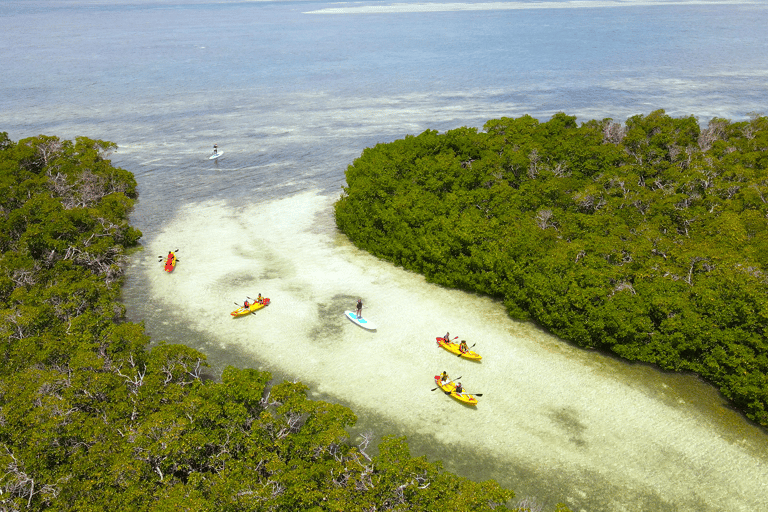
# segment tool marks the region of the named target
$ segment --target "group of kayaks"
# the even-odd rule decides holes
[[[231,316],[238,317],[253,313],[258,310],[259,310],[270,304],[270,298],[264,298],[252,299],[247,297],[254,302],[250,303],[245,308],[245,304],[236,310],[231,312]],[[177,250],[175,252],[170,250],[168,254],[165,258],[164,270],[167,272],[173,272],[179,260],[176,255]],[[163,255],[158,258],[162,261]]]
[[[451,380],[443,381],[439,374],[434,377],[436,384],[441,390],[455,399],[465,404],[474,406],[477,405],[477,396],[483,396],[480,394],[471,394],[464,391],[457,392],[456,387],[456,382]],[[436,337],[436,341],[438,346],[459,357],[479,362],[483,358],[479,354],[469,348],[462,350],[460,344],[445,337]]]
[[[449,379],[443,382],[440,375],[436,375],[434,378],[438,387],[433,389],[433,391],[439,388],[448,395],[465,404],[473,406],[477,404],[477,396],[483,396],[480,394],[470,394],[463,391],[457,391],[457,383]],[[475,361],[479,361],[483,358],[469,347],[463,346],[447,337],[436,337],[437,345],[443,348],[449,352],[459,357]],[[356,312],[348,310],[344,314],[350,320],[359,326],[369,330],[376,330],[376,326],[371,322],[360,315]]]
[[[472,406],[477,405],[477,397],[481,394],[470,394],[464,391],[456,392],[456,382],[449,380],[443,382],[440,375],[436,375],[434,379],[437,386],[448,395],[461,402]],[[459,357],[479,362],[483,357],[469,348],[462,350],[460,344],[444,337],[435,337],[438,346]],[[230,313],[232,317],[239,317],[251,314],[267,306],[270,302],[270,298],[261,298],[259,299],[250,299],[254,302],[242,306]],[[376,330],[375,325],[352,311],[345,311],[345,316],[358,325],[369,330]],[[170,251],[165,258],[164,270],[169,273],[173,271],[179,261],[174,251]]]
[[[456,383],[450,380],[443,382],[438,374],[435,378],[435,382],[440,389],[460,402],[470,405],[477,405],[477,401],[476,396],[483,396],[479,394],[469,394],[463,391],[457,392],[456,387]],[[483,357],[469,348],[462,350],[461,344],[442,337],[436,337],[437,344],[453,354],[463,358],[475,361],[480,361]],[[350,320],[361,327],[370,330],[376,330],[376,326],[371,322],[353,311],[347,310],[344,314]]]

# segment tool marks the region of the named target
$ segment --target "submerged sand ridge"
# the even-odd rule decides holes
[[[589,504],[589,510],[684,510],[768,510],[768,461],[768,440],[722,404],[714,390],[689,377],[667,375],[575,348],[527,324],[511,321],[497,301],[431,285],[418,275],[399,269],[355,248],[333,226],[332,197],[307,193],[236,209],[216,201],[185,205],[145,249],[146,257],[134,265],[150,285],[150,301],[158,308],[173,311],[168,321],[183,323],[223,350],[237,350],[262,363],[264,368],[296,377],[316,391],[350,405],[360,416],[370,412],[388,418],[410,435],[433,439],[428,457],[446,459],[459,448],[495,459],[501,466],[533,468],[571,493],[554,499]],[[483,394],[476,409],[465,407],[434,389],[433,376],[443,370],[461,378],[467,391]],[[462,360],[437,347],[434,338],[448,331],[468,341],[483,357],[481,364]],[[246,297],[260,293],[272,300],[270,305],[252,315],[234,319],[228,314]],[[365,302],[364,314],[379,327],[372,333],[345,319],[344,310],[353,309],[358,296]],[[180,247],[180,263],[172,275],[157,269],[156,254],[165,254],[169,247]],[[473,479],[498,478],[499,474],[472,475]],[[174,308],[181,297],[190,308]]]

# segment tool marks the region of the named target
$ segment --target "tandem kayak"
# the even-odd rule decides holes
[[[462,353],[459,349],[459,343],[455,343],[450,341],[446,342],[446,340],[442,337],[437,337],[436,340],[438,345],[444,348],[450,352],[454,354],[459,355],[467,359],[480,361],[479,360],[483,358],[477,353],[471,350]]]
[[[175,268],[177,261],[177,259],[174,252],[169,252],[169,253],[166,259],[164,269],[167,272],[172,272]]]
[[[264,298],[262,303],[256,302],[250,305],[248,309],[241,307],[231,313],[232,317],[237,317],[246,315],[263,308],[271,303],[269,298]]]
[[[477,405],[477,400],[474,395],[469,394],[464,392],[460,393],[455,393],[455,383],[451,381],[446,382],[445,384],[441,383],[439,374],[434,377],[437,386],[445,392],[457,400],[463,403],[470,405]]]

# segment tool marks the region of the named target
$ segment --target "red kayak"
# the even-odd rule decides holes
[[[164,270],[169,273],[173,271],[175,268],[177,260],[175,253],[171,252],[170,251],[166,259],[165,264]]]

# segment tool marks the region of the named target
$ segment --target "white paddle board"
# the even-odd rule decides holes
[[[345,316],[358,325],[366,329],[371,330],[375,330],[376,326],[369,321],[363,318],[358,318],[356,312],[350,311],[345,311]]]
[[[209,159],[215,159],[223,155],[223,151],[218,151],[218,152],[209,156]]]

